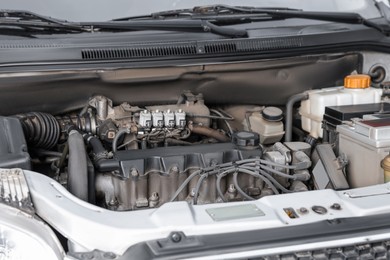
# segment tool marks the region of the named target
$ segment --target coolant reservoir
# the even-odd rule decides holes
[[[302,128],[315,138],[322,138],[323,133],[322,124],[323,116],[325,112],[325,107],[330,106],[336,106],[360,104],[379,103],[382,95],[382,89],[378,89],[370,87],[370,76],[361,74],[359,75],[350,75],[345,78],[343,87],[335,87],[308,91],[309,97],[307,100],[301,102],[301,106],[299,112],[301,116],[302,124]]]

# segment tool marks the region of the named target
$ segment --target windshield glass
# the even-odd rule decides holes
[[[122,17],[144,15],[154,12],[177,9],[191,8],[195,6],[222,4],[240,6],[269,7],[285,7],[301,9],[308,11],[326,11],[355,12],[359,13],[367,19],[380,17],[380,14],[373,0],[328,0],[324,1],[304,0],[198,0],[194,1],[188,0],[145,0],[141,1],[133,0],[40,0],[1,0],[0,5],[0,9],[14,9],[32,11],[44,15],[50,16],[54,18],[64,19],[72,21],[104,21]]]

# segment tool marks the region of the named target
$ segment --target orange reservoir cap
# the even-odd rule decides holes
[[[358,74],[354,75],[350,75],[345,77],[344,82],[344,87],[350,89],[362,89],[369,88],[371,83],[371,78],[369,75],[363,74]]]

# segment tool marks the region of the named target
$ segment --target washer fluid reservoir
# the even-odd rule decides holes
[[[359,104],[380,103],[382,94],[382,89],[379,89],[370,87],[371,81],[370,76],[362,74],[350,75],[345,78],[343,87],[335,87],[308,91],[309,97],[308,99],[301,102],[301,106],[299,112],[301,116],[302,123],[302,127],[305,131],[309,132],[312,137],[317,138],[322,138],[323,134],[322,126],[322,122],[325,111],[325,107],[330,106],[355,105]]]
[[[276,107],[266,107],[261,112],[255,112],[250,115],[249,118],[250,128],[246,123],[244,128],[254,132],[258,133],[260,137],[260,144],[273,144],[281,140],[284,134],[284,125],[282,120],[283,118],[283,111]]]

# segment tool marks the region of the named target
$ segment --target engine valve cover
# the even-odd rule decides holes
[[[196,145],[188,147],[181,146],[156,148],[154,149],[142,150],[120,151],[115,154],[115,159],[120,162],[120,172],[116,174],[112,174],[98,177],[97,186],[97,192],[104,195],[105,206],[117,210],[129,210],[148,207],[157,207],[169,201],[187,178],[193,173],[202,169],[213,167],[217,169],[219,165],[240,160],[254,158],[261,158],[263,151],[259,148],[248,150],[241,150],[231,143],[222,143],[220,144],[212,144]],[[216,175],[210,175],[205,179],[199,191],[198,204],[212,203],[221,201],[216,190]],[[250,193],[255,191],[259,187],[253,176],[244,174],[239,176],[238,180],[242,189]],[[193,192],[201,175],[196,175],[186,186],[178,196],[176,200],[191,200],[194,195]],[[221,182],[221,189],[223,193],[229,192],[229,187],[232,187],[233,181],[228,175]],[[112,185],[111,189],[107,189],[107,181]],[[239,195],[231,200],[240,199]],[[260,190],[256,192],[260,194]]]

